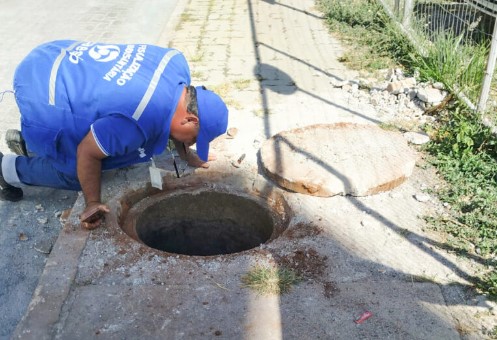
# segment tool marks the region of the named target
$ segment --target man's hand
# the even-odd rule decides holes
[[[196,167],[209,168],[209,163],[202,160],[198,157],[198,155],[190,150],[188,150],[186,154],[186,160],[189,166]],[[209,154],[208,159],[208,161],[213,161],[217,159],[217,157],[213,154]]]
[[[80,216],[80,219],[82,227],[88,230],[94,229],[100,226],[102,222],[104,215],[110,211],[107,205],[103,204],[99,202],[90,202]]]
[[[181,159],[187,161],[188,165],[193,167],[197,167],[208,168],[210,163],[204,161],[200,159],[196,153],[191,150],[189,146],[185,145],[185,143],[172,139],[175,145],[175,147]],[[213,154],[209,154],[208,161],[213,161],[218,158]]]

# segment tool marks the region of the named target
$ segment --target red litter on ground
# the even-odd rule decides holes
[[[359,318],[354,321],[356,324],[360,324],[362,323],[368,319],[373,315],[370,311],[365,311]]]

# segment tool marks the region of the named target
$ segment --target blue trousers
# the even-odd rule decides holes
[[[16,158],[15,164],[18,177],[23,184],[56,188],[61,189],[80,191],[81,187],[78,179],[76,175],[68,175],[56,169],[50,159],[34,156],[36,157],[30,157],[20,156]]]

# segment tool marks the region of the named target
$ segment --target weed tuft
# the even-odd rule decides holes
[[[247,287],[263,295],[278,295],[286,293],[290,291],[291,287],[301,281],[301,279],[293,270],[282,267],[277,268],[273,267],[255,266],[245,275],[241,279],[244,287]]]
[[[411,62],[418,70],[422,80],[435,81],[443,82],[446,88],[456,94],[461,92],[468,96],[473,102],[477,102],[484,76],[489,49],[487,43],[478,44],[462,43],[463,35],[455,36],[451,31],[440,31],[433,34],[432,41],[424,47],[425,55],[421,55],[414,53],[410,54]]]

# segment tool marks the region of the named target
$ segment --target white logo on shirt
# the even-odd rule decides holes
[[[120,53],[120,49],[118,46],[114,45],[96,45],[90,49],[88,53],[95,61],[102,62],[108,62],[114,60],[118,57]]]
[[[144,148],[138,148],[139,156],[141,158],[142,158],[146,157],[145,150]]]
[[[86,43],[82,43],[73,50],[69,52],[69,61],[73,63],[74,64],[78,64],[80,60],[82,60],[81,56],[85,53],[84,52],[88,50],[88,48],[95,44],[91,42],[84,42]]]
[[[134,76],[139,70],[145,57],[147,45],[140,45],[139,44],[135,54],[135,45],[127,45],[121,57],[107,73],[102,78],[107,81],[111,81],[116,77],[116,82],[118,86],[123,86],[134,77]]]

